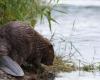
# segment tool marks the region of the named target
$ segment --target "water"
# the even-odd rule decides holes
[[[54,79],[57,80],[99,80],[100,78],[100,73],[96,73],[82,72],[81,70],[80,74],[79,74],[78,70],[77,72],[65,73],[59,73],[57,78]]]
[[[59,24],[55,23],[52,23],[52,32],[55,32],[56,40],[54,41],[55,45],[55,49],[56,53],[60,53],[62,55],[68,55],[70,53],[69,49],[70,51],[69,45],[71,45],[67,43],[67,49],[65,50],[64,51],[65,43],[63,43],[59,42],[59,37],[64,39],[66,42],[70,42],[71,41],[72,43],[77,49],[81,54],[80,56],[79,53],[76,52],[76,53],[73,58],[74,60],[78,60],[79,59],[88,63],[99,62],[100,62],[100,6],[83,6],[67,5],[62,5],[60,4],[59,6],[54,9],[57,9],[66,12],[67,14],[60,13],[55,11],[54,10],[52,16],[53,14],[54,19],[56,19]],[[46,20],[44,20],[44,23],[40,24],[38,22],[36,29],[37,30],[44,35],[50,38],[50,31]],[[75,78],[73,79],[71,76],[71,79],[67,79],[66,74],[69,75],[66,73],[61,75],[66,75],[61,78],[57,78],[56,80],[88,80],[99,80],[98,77],[98,76],[94,78],[90,76],[91,77],[81,77],[75,76]],[[74,49],[73,52],[75,51]],[[61,36],[63,37],[60,37]]]
[[[55,11],[53,11],[53,17],[57,20],[59,24],[53,23],[52,24],[52,31],[56,33],[58,33],[62,35],[67,39],[65,40],[69,40],[72,41],[72,42],[80,52],[85,59],[90,62],[92,61],[94,55],[95,59],[95,63],[96,62],[100,60],[100,54],[99,56],[100,48],[99,50],[100,46],[100,21],[99,23],[100,19],[100,7],[98,6],[88,6],[84,7],[82,6],[66,5],[60,5],[60,6],[55,9],[61,10],[67,13],[67,14],[60,13]],[[47,22],[46,20],[44,24],[41,24],[37,25],[36,29],[42,33],[42,34],[46,35],[50,35],[50,34]],[[74,28],[73,26],[74,23]],[[94,53],[95,51],[95,55]],[[65,54],[67,54],[66,52]]]

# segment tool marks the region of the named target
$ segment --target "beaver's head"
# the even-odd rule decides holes
[[[41,62],[42,63],[46,65],[52,65],[53,64],[54,56],[54,50],[53,46],[48,39],[45,39],[44,42],[45,43],[43,48],[42,51],[43,54]]]

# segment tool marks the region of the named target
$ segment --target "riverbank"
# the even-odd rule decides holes
[[[40,73],[34,74],[31,70],[30,72],[30,68],[28,66],[27,68],[23,67],[25,69],[23,69],[25,73],[25,76],[23,77],[15,77],[8,75],[2,71],[0,69],[0,80],[54,80],[54,79],[57,73],[58,74],[60,72],[70,72],[74,70],[75,70],[75,69],[74,65],[70,64],[67,64],[65,60],[62,60],[64,59],[60,56],[56,56],[55,58],[52,66],[47,66],[42,64],[42,66],[44,69],[44,71]]]
[[[53,74],[46,71],[45,71],[41,74],[37,74],[26,72],[25,71],[25,76],[23,77],[14,77],[10,75],[8,75],[2,71],[0,69],[0,80],[53,80],[54,79],[54,75]]]

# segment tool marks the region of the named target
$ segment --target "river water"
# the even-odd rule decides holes
[[[82,55],[80,58],[81,60],[81,57],[84,57],[84,60],[91,62],[93,59],[93,55],[96,62],[100,60],[100,54],[99,56],[100,48],[100,6],[78,6],[70,5],[66,5],[62,4],[64,5],[60,5],[55,9],[60,10],[66,12],[66,14],[57,12],[55,11],[53,11],[53,14],[54,20],[55,18],[58,23],[59,24],[55,23],[52,23],[52,32],[55,32],[55,36],[57,34],[61,34],[65,40],[70,41],[71,41]],[[37,24],[36,30],[37,30],[44,35],[49,36],[50,36],[50,31],[48,26],[48,22],[44,20],[44,23],[40,24]],[[57,43],[56,46],[57,47],[58,47]],[[75,55],[79,58],[77,55],[77,54]],[[67,52],[64,53],[67,54]]]
[[[52,22],[52,32],[54,32],[56,37],[56,39],[54,41],[54,45],[56,53],[58,53],[62,55],[68,55],[70,52],[70,46],[69,48],[70,44],[68,44],[68,42],[72,43],[77,50],[77,51],[72,59],[79,60],[79,59],[85,62],[91,63],[100,62],[100,6],[80,6],[61,4],[54,9],[58,10],[66,12],[66,14],[64,13],[60,13],[56,11],[53,11],[53,18],[59,23],[56,23]],[[48,22],[45,20],[44,19],[44,23],[38,23],[36,26],[38,27],[34,28],[42,34],[49,38],[50,38],[51,33],[48,26]],[[55,80],[69,80],[66,78],[67,79],[62,78],[64,79],[62,79],[60,78]],[[84,78],[86,79],[76,79],[79,80],[89,80],[89,79]],[[66,42],[67,46],[66,50],[65,48],[64,50],[65,44]],[[63,39],[63,43],[61,44],[60,40]],[[72,52],[74,53],[75,50],[73,48]],[[90,80],[91,80],[95,80],[91,78]],[[69,79],[72,80],[76,80],[74,79]],[[66,74],[63,75],[67,75],[67,72]]]
[[[59,73],[57,78],[54,80],[99,80],[100,78],[100,73],[96,72],[96,73],[82,72],[81,70],[81,72],[77,71],[76,72],[66,73]]]

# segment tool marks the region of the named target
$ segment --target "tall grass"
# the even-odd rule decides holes
[[[4,24],[10,21],[14,21],[18,20],[22,21],[26,21],[30,23],[34,26],[37,20],[37,18],[41,19],[42,20],[45,16],[47,19],[51,30],[51,21],[55,21],[51,16],[52,5],[50,3],[44,4],[43,5],[42,0],[0,0],[0,25]]]

